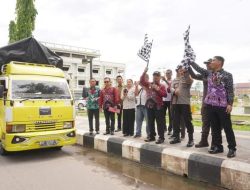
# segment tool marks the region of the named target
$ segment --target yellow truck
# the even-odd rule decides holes
[[[73,99],[66,79],[62,70],[50,65],[36,64],[13,61],[2,66],[0,78],[0,154],[5,154],[9,152],[53,147],[59,149],[65,145],[71,145],[76,142],[75,123],[74,124],[75,112]]]

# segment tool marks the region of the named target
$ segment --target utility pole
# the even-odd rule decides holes
[[[90,80],[92,78],[93,74],[93,57],[88,57],[90,58],[86,58],[82,59],[82,63],[89,63],[90,65]]]
[[[90,80],[92,77],[93,71],[92,64],[93,58],[92,57],[88,59],[90,60],[88,61],[90,65]]]

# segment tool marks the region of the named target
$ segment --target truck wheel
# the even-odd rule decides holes
[[[5,156],[3,155],[7,155],[8,152],[3,148],[2,143],[0,140],[0,155]]]

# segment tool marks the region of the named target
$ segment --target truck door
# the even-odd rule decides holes
[[[0,138],[1,140],[3,128],[5,124],[5,103],[7,96],[6,80],[2,78],[0,78]]]

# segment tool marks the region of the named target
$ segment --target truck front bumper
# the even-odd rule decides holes
[[[20,151],[36,149],[55,147],[58,147],[66,145],[71,145],[76,143],[76,134],[75,129],[63,129],[65,130],[47,131],[40,132],[20,133],[11,133],[5,134],[5,138],[2,141],[3,148],[7,151]]]

